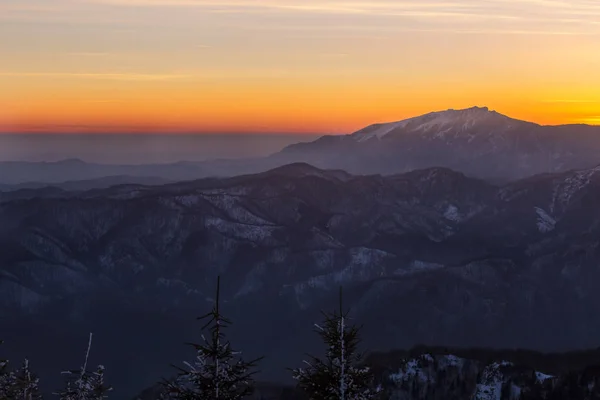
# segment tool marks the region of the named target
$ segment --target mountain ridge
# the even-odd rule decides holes
[[[544,173],[564,172],[573,169],[585,169],[600,164],[600,125],[542,125],[512,118],[483,107],[473,107],[467,109],[438,111],[394,122],[373,124],[348,135],[325,135],[313,141],[290,145],[266,157],[240,159],[225,159],[200,162],[179,161],[175,163],[122,165],[88,163],[78,160],[42,163],[20,162],[0,162],[0,183],[13,185],[28,182],[49,183],[67,181],[97,179],[109,176],[153,177],[171,181],[193,180],[208,177],[223,177],[264,172],[277,167],[297,162],[307,163],[323,169],[341,170],[357,175],[388,175],[432,167],[444,167],[463,172],[470,176],[500,182],[506,182]]]
[[[231,332],[233,343],[257,356],[266,355],[262,379],[285,380],[280,371],[317,345],[309,338],[312,324],[320,319],[319,311],[336,305],[338,288],[342,284],[354,318],[365,326],[365,346],[376,352],[423,343],[452,346],[513,347],[559,351],[582,347],[597,347],[600,334],[600,298],[595,284],[600,278],[600,213],[597,204],[600,193],[600,168],[540,176],[498,186],[445,168],[433,168],[391,176],[373,175],[336,178],[337,174],[298,164],[280,172],[221,179],[214,178],[156,186],[131,185],[79,192],[31,193],[25,198],[0,197],[0,337],[18,348],[24,337],[40,332],[30,353],[76,363],[80,352],[55,354],[57,343],[76,341],[78,333],[93,331],[108,369],[123,377],[115,383],[133,394],[170,372],[169,364],[185,357],[183,344],[197,336],[194,318],[208,307],[216,276],[221,275],[224,312],[235,322]],[[156,342],[162,343],[154,361],[122,360],[116,355],[139,351]],[[148,371],[144,378],[130,375],[124,369]]]
[[[354,137],[359,141],[367,140],[375,137],[381,139],[389,134],[394,130],[400,128],[405,128],[410,125],[416,126],[414,130],[421,130],[439,126],[462,123],[464,128],[470,125],[488,122],[492,120],[516,124],[528,124],[538,126],[542,125],[522,120],[518,120],[499,113],[495,111],[490,111],[488,107],[474,107],[463,109],[450,109],[442,111],[436,111],[398,121],[373,124],[351,134]]]
[[[381,173],[386,175],[435,166],[446,167],[466,173],[470,176],[506,182],[547,172],[562,172],[572,169],[589,168],[600,163],[600,126],[586,125],[541,125],[512,118],[483,107],[474,107],[466,109],[438,111],[394,122],[371,125],[348,135],[334,136],[324,136],[314,141],[287,146],[274,158],[282,160],[301,160],[323,168],[340,168],[355,174]]]
[[[516,123],[520,123],[542,127],[572,127],[576,126],[595,127],[599,127],[600,124],[572,123],[562,124],[543,124],[528,120],[515,118],[491,109],[486,106],[474,106],[460,109],[451,108],[443,110],[433,111],[399,120],[384,122],[379,122],[371,124],[352,133],[349,135],[355,135],[365,130],[369,130],[375,127],[383,127],[398,124],[403,125],[433,117],[438,117],[441,119],[450,120],[453,114],[455,118],[461,118],[470,117],[474,119],[485,117],[495,117]]]

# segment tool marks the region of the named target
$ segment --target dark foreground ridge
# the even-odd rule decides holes
[[[7,357],[17,361],[29,356],[41,376],[53,377],[62,359],[65,366],[79,365],[87,331],[98,337],[90,363],[104,363],[110,382],[129,398],[171,373],[170,362],[187,359],[185,343],[198,337],[194,317],[211,302],[217,275],[226,283],[221,294],[223,311],[232,319],[231,339],[251,359],[265,355],[257,380],[286,383],[292,381],[285,369],[320,345],[310,334],[310,326],[320,319],[320,310],[334,309],[340,284],[345,287],[346,303],[356,323],[364,325],[363,348],[379,352],[424,343],[456,347],[527,348],[542,351],[563,351],[600,345],[600,269],[600,168],[542,175],[498,186],[441,167],[390,176],[356,176],[298,164],[269,172],[226,179],[208,179],[157,186],[129,185],[86,191],[19,191],[0,193],[0,337],[7,341]]]
[[[365,363],[375,373],[375,385],[382,385],[382,399],[425,400],[467,399],[472,400],[543,400],[547,399],[590,400],[600,397],[600,349],[563,353],[543,353],[526,350],[495,350],[417,346],[410,350],[375,353],[368,356]],[[264,400],[309,400],[306,396],[295,386],[258,383],[255,394],[249,399]],[[134,400],[157,400],[162,387],[157,385],[136,396]]]

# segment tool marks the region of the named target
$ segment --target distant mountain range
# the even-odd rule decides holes
[[[14,352],[11,358],[29,357],[45,376],[79,362],[88,331],[95,333],[92,363],[105,363],[116,387],[131,396],[173,372],[169,365],[192,357],[183,343],[198,337],[197,317],[208,308],[217,274],[223,279],[223,310],[234,322],[230,338],[247,356],[266,355],[260,379],[286,380],[285,367],[297,366],[306,351],[317,352],[320,344],[310,328],[320,319],[319,309],[335,307],[337,288],[342,285],[356,321],[364,324],[364,348],[377,351],[423,344],[559,350],[597,347],[600,342],[600,268],[600,167],[532,177],[503,185],[491,184],[445,168],[430,168],[392,176],[355,176],[339,170],[322,170],[306,164],[293,164],[258,174],[222,179],[214,178],[156,186],[124,185],[86,191],[33,191],[24,196],[0,192],[0,336]]]
[[[55,183],[41,182],[27,182],[15,184],[0,184],[0,192],[5,191],[24,191],[33,189],[52,188],[69,191],[77,191],[108,188],[112,186],[132,184],[141,185],[159,185],[174,182],[167,179],[155,177],[133,176],[119,175],[121,176],[107,176],[93,179],[69,181]],[[40,192],[31,192],[35,194]]]
[[[261,172],[294,162],[305,162],[324,169],[342,169],[355,174],[393,174],[431,167],[445,167],[476,177],[503,182],[543,173],[552,173],[587,168],[600,164],[600,126],[576,125],[545,126],[510,118],[484,107],[474,107],[469,109],[434,112],[402,121],[372,125],[348,135],[324,136],[312,142],[294,144],[268,157],[260,158],[136,165],[110,165],[87,163],[80,160],[68,160],[47,163],[13,162],[0,162],[0,183],[13,185],[29,182],[54,183],[67,181],[96,179],[110,176],[153,177],[172,181],[197,179],[205,177],[222,177]]]
[[[397,122],[371,125],[352,134],[343,136],[326,136],[312,142],[292,145],[284,149],[281,155],[286,161],[301,161],[325,168],[341,168],[353,173],[368,174],[372,173],[389,174],[431,167],[445,167],[463,172],[470,176],[489,179],[510,180],[542,173],[550,173],[591,167],[600,163],[600,126],[578,125],[545,126],[510,118],[484,107],[474,107],[469,109],[435,112]]]

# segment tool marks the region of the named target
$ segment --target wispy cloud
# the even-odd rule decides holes
[[[43,3],[36,3],[24,1],[20,2],[14,1],[15,2],[8,1],[0,4],[0,10],[7,12],[38,12],[42,13],[55,12],[59,12],[61,7],[60,8],[60,4],[52,3],[53,4]]]
[[[227,66],[215,68],[197,68],[164,74],[158,73],[153,74],[149,73],[97,73],[45,72],[30,72],[0,71],[0,77],[41,78],[70,79],[110,80],[119,81],[167,81],[186,80],[203,81],[210,80],[229,79],[233,77],[245,79],[286,77],[292,74],[291,69],[273,67],[236,69]]]
[[[425,21],[430,20],[447,24],[485,24],[488,20],[506,24],[500,29],[517,31],[522,34],[534,29],[519,29],[511,24],[520,22],[524,25],[529,24],[565,24],[585,26],[599,26],[598,17],[600,13],[600,1],[594,0],[455,0],[376,0],[369,1],[359,0],[182,0],[79,0],[79,2],[101,4],[111,6],[129,7],[196,8],[208,13],[237,14],[256,14],[267,15],[271,13],[280,13],[297,16],[320,15],[357,16],[387,18],[404,18],[417,21]],[[551,29],[562,30],[557,26],[550,26]],[[587,33],[580,29],[575,32]]]
[[[592,11],[600,11],[600,5],[597,1],[581,0],[571,0],[567,1],[557,0],[420,0],[354,1],[343,0],[337,1],[309,0],[158,0],[78,0],[82,3],[91,3],[135,7],[193,7],[227,9],[237,9],[242,12],[254,9],[274,9],[316,13],[385,14],[395,11],[409,11],[424,10],[444,12],[466,12],[479,14],[494,11],[504,10],[510,13],[525,10],[534,11],[538,13],[553,12],[582,13]]]
[[[107,52],[70,52],[66,54],[70,56],[83,57],[106,57],[111,55],[111,53]]]
[[[130,81],[155,81],[176,80],[190,78],[192,75],[178,74],[151,74],[129,73],[65,73],[43,72],[0,72],[0,76],[15,77],[46,78],[65,78],[105,80]]]
[[[349,56],[349,54],[347,53],[340,52],[338,53],[324,53],[320,54],[320,56],[328,58],[343,58]]]
[[[464,33],[464,28],[485,30],[490,33],[526,34],[595,35],[600,33],[600,1],[596,0],[373,0],[369,1],[361,0],[53,0],[50,6],[48,0],[15,0],[4,3],[0,0],[0,19],[35,22],[45,20],[73,24],[93,24],[102,21],[107,24],[126,23],[131,26],[165,24],[170,20],[182,20],[181,11],[188,9],[198,11],[206,17],[211,14],[246,16],[243,21],[257,30],[276,21],[264,19],[273,16],[289,19],[291,25],[309,21],[312,29],[323,29],[340,24],[346,18],[353,18],[357,30],[362,25],[371,23],[390,22],[396,19],[404,19],[403,26],[410,31],[417,31],[430,26],[417,26],[422,23],[436,24],[437,32]],[[157,13],[151,10],[160,8],[164,12],[180,13],[164,20],[156,20]],[[69,11],[69,15],[76,9],[80,18],[75,18],[58,10]],[[135,8],[148,8],[148,13],[136,13]],[[130,9],[126,12],[114,11],[116,7]],[[209,22],[219,23],[219,16]]]
[[[331,25],[327,26],[319,27],[319,31],[326,32],[328,38],[332,32],[338,32],[342,33],[347,32],[368,32],[396,34],[403,33],[441,33],[465,35],[472,35],[476,34],[489,35],[524,35],[557,36],[595,36],[600,35],[600,31],[588,31],[568,29],[544,30],[545,29],[527,28],[521,29],[504,27],[490,28],[478,28],[446,27],[439,27],[425,28],[418,26],[393,26],[371,25]],[[316,30],[314,25],[268,25],[253,27],[252,30],[259,30],[279,32],[289,31],[308,32],[312,33]],[[348,37],[344,35],[339,37]]]
[[[125,103],[125,100],[119,99],[90,99],[84,101],[85,103],[96,104],[108,104]]]
[[[540,101],[543,103],[564,104],[599,104],[600,106],[600,100],[596,100],[574,99],[550,99],[548,100],[544,100]]]

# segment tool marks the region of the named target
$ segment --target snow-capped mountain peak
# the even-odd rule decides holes
[[[490,111],[488,107],[473,107],[465,109],[450,109],[443,111],[437,111],[395,122],[372,125],[351,135],[361,142],[371,139],[376,138],[380,139],[398,129],[407,130],[417,132],[428,132],[435,131],[436,136],[442,135],[450,131],[464,131],[479,125],[500,124],[510,128],[512,119],[494,111]]]
[[[325,135],[314,141],[291,145],[272,157],[274,161],[302,161],[326,169],[339,169],[362,174],[391,174],[433,167],[445,167],[476,177],[503,181],[522,178],[542,173],[563,172],[590,168],[597,165],[600,152],[600,127],[581,125],[543,125],[510,117],[485,107],[472,107],[464,109],[451,109],[433,112],[400,121],[374,124],[347,135]]]

